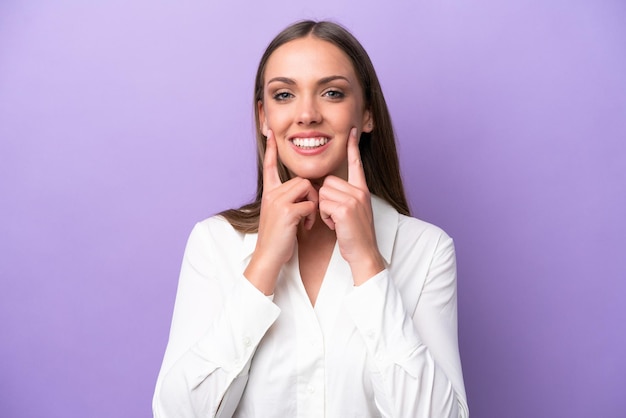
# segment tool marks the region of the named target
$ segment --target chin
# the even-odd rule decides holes
[[[344,170],[338,169],[333,170],[327,167],[323,168],[318,165],[313,165],[311,166],[299,167],[295,170],[289,170],[292,177],[300,177],[309,180],[314,183],[323,181],[326,177],[330,175],[334,175],[338,177],[342,177],[344,176],[340,173]]]
[[[314,172],[308,171],[299,171],[297,172],[291,172],[292,177],[298,177],[310,180],[312,182],[322,181],[329,173],[324,172],[324,173],[318,171]]]

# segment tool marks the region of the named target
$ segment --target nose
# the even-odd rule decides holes
[[[322,117],[316,102],[315,97],[302,97],[299,104],[297,117],[297,121],[299,125],[303,125],[320,124]]]

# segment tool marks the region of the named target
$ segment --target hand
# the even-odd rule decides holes
[[[327,176],[319,192],[319,206],[321,219],[328,227],[336,232],[338,245],[342,256],[350,265],[355,285],[360,285],[381,271],[385,268],[383,259],[377,247],[370,196],[362,166],[359,152],[356,127],[350,131],[347,147],[348,169],[348,181],[332,176]]]
[[[245,277],[262,292],[267,295],[273,294],[275,283],[281,267],[292,257],[296,240],[297,227],[303,220],[305,229],[310,229],[313,225],[317,216],[318,200],[318,193],[308,180],[296,177],[282,184],[278,172],[278,152],[273,132],[269,130],[267,138],[267,142],[263,165],[263,193],[261,205],[258,236],[256,247],[251,260],[244,273]]]

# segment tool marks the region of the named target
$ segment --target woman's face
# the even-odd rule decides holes
[[[347,141],[351,128],[357,128],[357,138],[363,132],[372,132],[372,122],[369,110],[365,109],[362,89],[351,62],[347,55],[333,44],[313,37],[307,37],[288,42],[276,49],[269,58],[264,73],[264,101],[259,103],[259,123],[265,136],[272,129],[276,140],[279,156],[292,175],[317,181],[330,174],[347,179]]]

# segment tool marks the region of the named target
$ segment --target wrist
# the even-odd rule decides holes
[[[253,257],[243,273],[245,278],[254,286],[266,296],[272,295],[274,292],[275,285],[280,269],[271,264],[264,263],[253,256]]]
[[[354,284],[355,286],[359,286],[385,269],[385,263],[383,258],[377,250],[375,253],[368,257],[363,258],[363,259],[353,263],[350,266],[352,273]]]

